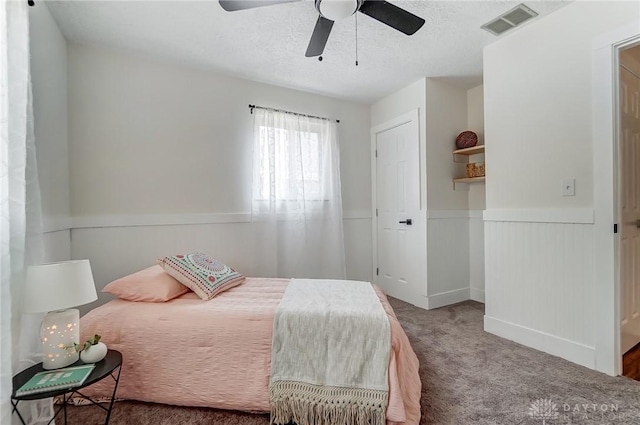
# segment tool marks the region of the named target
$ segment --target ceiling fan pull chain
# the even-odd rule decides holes
[[[355,41],[356,57],[355,66],[358,66],[358,24],[357,13],[355,13]]]

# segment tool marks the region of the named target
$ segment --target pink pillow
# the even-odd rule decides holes
[[[167,273],[159,265],[155,265],[148,268],[113,281],[103,288],[102,292],[109,293],[125,300],[147,302],[165,302],[184,294],[190,290]]]

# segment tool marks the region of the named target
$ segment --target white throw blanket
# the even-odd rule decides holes
[[[390,327],[387,315],[370,283],[353,281],[292,279],[277,310],[274,321],[270,381],[271,423],[286,424],[292,421],[299,425],[335,424],[340,425],[386,425],[385,416],[388,398],[388,367],[390,351]]]

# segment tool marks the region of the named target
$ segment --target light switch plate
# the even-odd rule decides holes
[[[575,196],[575,179],[573,178],[565,178],[567,179],[562,179],[561,183],[562,185],[562,195],[563,197],[570,196]]]

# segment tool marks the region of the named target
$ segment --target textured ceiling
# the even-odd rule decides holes
[[[414,36],[407,36],[358,12],[358,48],[359,66],[355,67],[355,17],[335,23],[321,61],[304,56],[317,16],[312,0],[269,6],[243,11],[225,12],[216,0],[202,1],[74,1],[47,1],[47,5],[68,41],[125,49],[142,55],[213,70],[219,73],[354,101],[370,103],[423,77],[447,77],[465,87],[471,87],[482,82],[482,48],[499,38],[479,28],[485,23],[517,5],[521,1],[391,1],[396,5],[424,18],[427,22]],[[527,0],[526,4],[542,16],[568,4],[571,0],[551,1]]]

